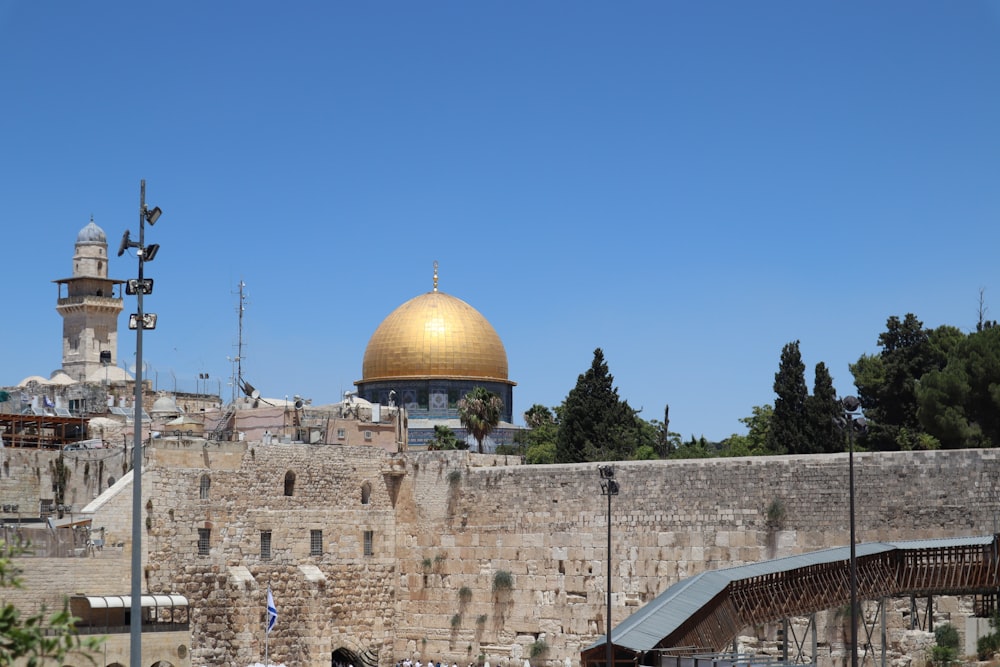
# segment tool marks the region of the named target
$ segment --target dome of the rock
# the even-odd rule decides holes
[[[362,379],[356,382],[359,396],[373,403],[403,406],[407,411],[411,441],[426,441],[434,426],[443,424],[460,432],[458,409],[459,401],[474,388],[480,387],[497,395],[502,401],[501,422],[511,423],[514,382],[509,379],[507,354],[499,335],[487,319],[476,309],[461,299],[438,291],[436,271],[433,291],[414,297],[393,310],[379,325],[369,340],[362,363]],[[498,437],[510,435],[497,431]]]
[[[508,381],[508,363],[503,343],[490,323],[474,308],[460,299],[438,291],[432,291],[414,298],[401,305],[383,320],[369,341],[364,357],[362,373],[364,382],[402,378],[463,378]]]

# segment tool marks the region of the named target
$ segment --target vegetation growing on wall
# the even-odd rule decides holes
[[[936,645],[932,649],[932,662],[940,667],[945,667],[957,661],[960,638],[957,630],[951,623],[946,623],[937,627],[934,632],[936,641]]]
[[[493,591],[495,594],[507,592],[511,591],[513,588],[513,576],[509,571],[503,570],[499,570],[494,574],[493,583]]]

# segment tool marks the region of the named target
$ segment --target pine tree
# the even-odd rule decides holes
[[[933,332],[927,330],[915,315],[908,313],[901,321],[896,315],[888,318],[885,331],[878,336],[878,343],[882,350],[878,355],[864,355],[850,367],[858,393],[869,427],[863,441],[866,447],[877,450],[914,449],[925,435],[918,414],[917,389],[923,377],[932,371],[943,369],[947,362],[950,351],[962,335],[952,327],[941,327]]]
[[[640,436],[639,424],[634,411],[629,407],[627,402],[620,400],[602,351],[599,347],[594,353],[594,358],[590,369],[579,377],[576,385],[566,398],[560,411],[560,423],[556,447],[556,461],[562,463],[619,460],[631,457],[635,452]]]

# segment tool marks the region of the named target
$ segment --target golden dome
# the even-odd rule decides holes
[[[363,381],[405,378],[470,378],[508,382],[508,362],[504,347],[494,328],[478,311],[462,300],[436,290],[408,300],[384,319],[370,339],[363,360]]]

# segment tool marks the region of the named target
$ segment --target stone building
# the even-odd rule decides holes
[[[105,232],[92,219],[78,232],[74,246],[71,277],[53,280],[58,287],[56,309],[62,318],[61,366],[47,376],[35,375],[24,378],[16,385],[0,387],[0,414],[22,413],[60,417],[89,418],[114,412],[124,422],[134,411],[135,384],[133,375],[118,364],[118,320],[124,306],[122,288],[126,281],[109,277],[108,241]],[[174,391],[172,397],[177,406],[187,414],[197,414],[221,407],[220,397],[206,393]],[[149,410],[160,396],[147,378],[143,383],[143,408]]]
[[[508,378],[508,360],[502,341],[491,324],[474,308],[462,300],[438,290],[437,266],[435,262],[433,289],[402,304],[383,320],[370,339],[364,355],[361,380],[356,381],[359,395],[372,403],[403,406],[409,420],[409,446],[421,448],[434,433],[434,424],[445,424],[463,439],[468,437],[458,418],[457,402],[474,387],[482,387],[499,396],[503,404],[501,423],[483,446],[490,450],[500,443],[510,444],[516,428],[512,423],[514,382]]]
[[[129,379],[123,369],[117,368],[117,320],[123,308],[122,286],[125,281],[108,278],[107,238],[103,230],[92,220],[79,232],[75,245],[72,276],[54,281],[59,287],[57,310],[63,319],[62,350],[62,369],[53,373],[51,380],[62,376],[71,381],[97,383]]]

